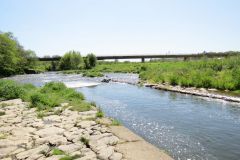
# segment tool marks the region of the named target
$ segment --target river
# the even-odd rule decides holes
[[[68,75],[52,73],[46,73],[34,75],[21,75],[10,78],[23,83],[32,83],[35,85],[40,86],[49,81],[61,81],[65,83],[100,83],[96,86],[77,88],[75,89],[85,94],[87,101],[95,101],[108,116],[118,119],[122,124],[141,136],[149,142],[162,149],[166,150],[174,159],[185,160],[236,160],[240,159],[240,106],[239,104],[206,98],[165,91],[161,91],[153,89],[125,83],[101,83],[101,78],[85,78],[78,75]],[[124,81],[134,83],[138,80],[137,75],[125,74],[108,74],[107,77],[112,77],[116,80]]]

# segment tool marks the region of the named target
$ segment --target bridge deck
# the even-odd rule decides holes
[[[141,59],[143,60],[147,58],[199,58],[205,56],[210,58],[217,57],[223,57],[236,55],[239,53],[208,53],[204,54],[200,53],[202,54],[169,54],[151,55],[129,55],[111,56],[97,56],[97,60],[101,60],[118,59]],[[42,58],[37,58],[41,61],[57,61],[61,59],[61,57],[46,57]]]

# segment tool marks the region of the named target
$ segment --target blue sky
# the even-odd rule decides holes
[[[20,42],[25,48],[34,50],[39,56],[48,55],[61,55],[70,50],[75,50],[79,51],[84,55],[90,52],[100,55],[153,54],[168,53],[187,53],[207,51],[217,51],[240,50],[240,0],[139,0],[0,0],[0,30],[13,32]]]

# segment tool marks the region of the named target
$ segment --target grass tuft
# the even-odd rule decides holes
[[[121,124],[118,120],[114,119],[112,120],[112,124],[110,125],[115,126],[120,126]]]
[[[97,114],[96,112],[96,117],[100,118],[104,117],[104,113],[99,107]]]
[[[5,114],[5,112],[1,111],[0,112],[0,116],[6,115]]]
[[[65,155],[67,154],[63,151],[59,149],[55,148],[52,150],[52,155]]]

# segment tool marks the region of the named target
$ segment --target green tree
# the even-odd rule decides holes
[[[35,66],[37,59],[35,52],[30,50],[25,50],[23,46],[20,45],[20,44],[10,31],[6,33],[0,32],[0,76],[9,76],[15,74],[24,73],[24,71]]]
[[[96,66],[97,62],[97,60],[96,56],[92,53],[91,53],[87,55],[84,60],[85,67],[86,69],[90,69]]]
[[[72,51],[70,51],[66,53],[65,54],[61,59],[60,62],[60,69],[63,70],[78,69],[80,69],[82,66],[82,58],[80,52]]]
[[[18,47],[16,41],[12,39],[12,34],[10,33],[1,33],[0,36],[0,75],[3,76],[9,76],[13,74],[15,74],[18,69],[18,67],[17,65],[20,60],[20,58],[18,55]]]

